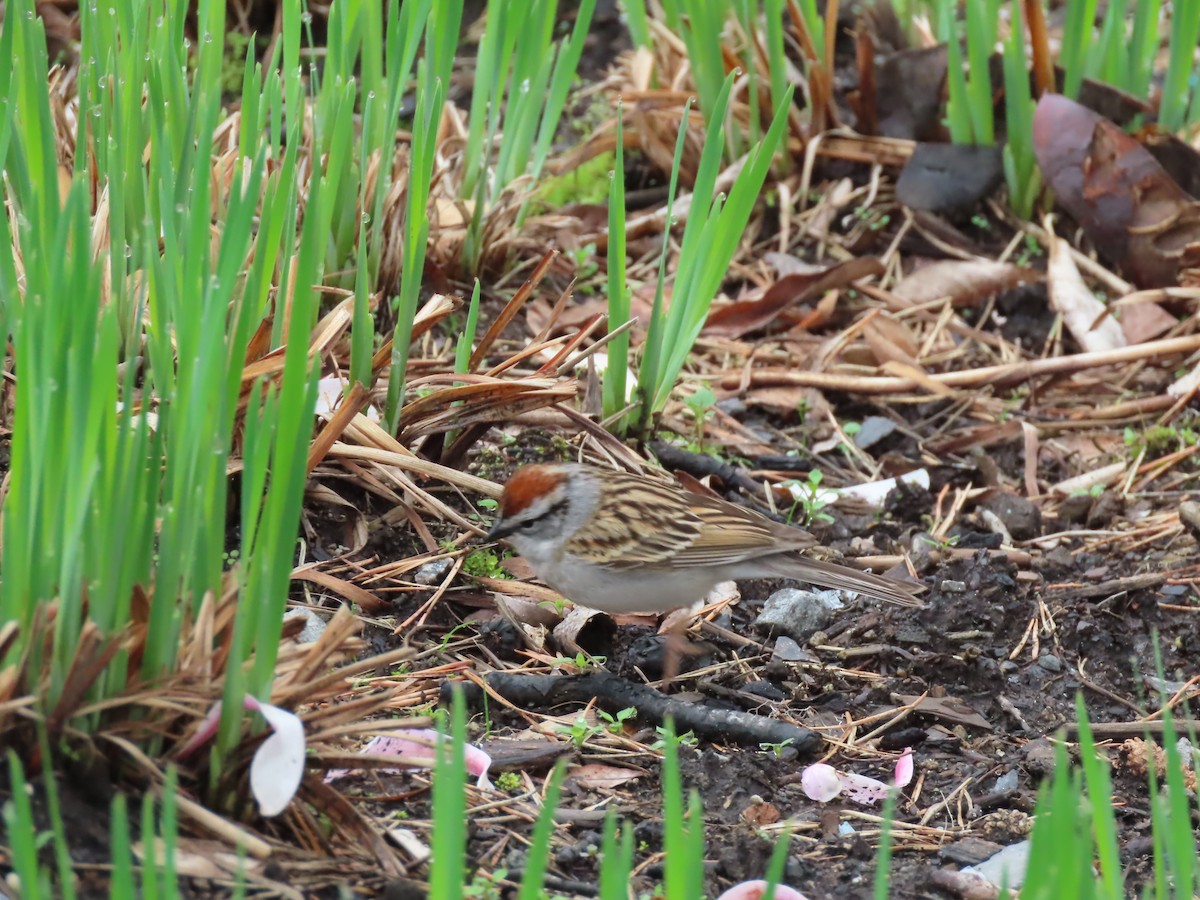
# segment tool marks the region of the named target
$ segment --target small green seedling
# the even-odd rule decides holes
[[[586,742],[604,730],[602,726],[590,724],[585,716],[581,713],[571,725],[560,725],[556,727],[556,732],[567,736],[575,748],[582,748]]]
[[[523,783],[519,773],[512,771],[508,771],[500,774],[497,778],[495,783],[498,789],[507,793],[512,794],[520,792],[523,788]]]
[[[696,434],[696,442],[702,453],[705,424],[712,417],[716,401],[716,396],[706,384],[703,384],[688,397],[684,401],[693,417]]]
[[[789,487],[794,486],[798,489],[796,493],[796,499],[788,514],[789,523],[796,521],[798,509],[804,513],[799,523],[804,527],[818,521],[823,522],[832,522],[834,518],[823,510],[831,504],[820,491],[823,475],[820,470],[815,469],[810,472],[806,481],[795,480],[783,483]]]
[[[615,716],[608,713],[602,710],[598,710],[598,714],[607,724],[607,728],[611,733],[618,734],[622,732],[624,728],[624,724],[626,720],[636,718],[638,710],[634,707],[627,707],[617,712]]]
[[[598,668],[604,666],[607,661],[607,657],[603,656],[590,656],[582,651],[579,651],[574,658],[566,657],[557,657],[553,663],[556,666],[572,666],[581,671],[586,671],[593,668]]]
[[[765,751],[770,750],[777,757],[782,757],[784,748],[794,742],[794,738],[788,738],[779,742],[764,742],[759,744],[760,749]]]
[[[492,549],[484,548],[472,552],[465,558],[462,571],[467,576],[485,578],[508,579],[512,577],[502,565],[503,560],[512,555],[509,551],[503,551],[499,553]]]
[[[666,742],[669,732],[664,726],[656,726],[655,731],[659,738],[648,748],[653,751],[660,751],[666,746]],[[690,730],[677,736],[675,740],[678,745],[691,748],[698,745],[698,740],[693,731]]]

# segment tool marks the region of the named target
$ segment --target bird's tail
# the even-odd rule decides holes
[[[836,564],[797,555],[785,556],[780,555],[771,558],[764,567],[777,577],[790,578],[811,583],[818,586],[858,592],[874,599],[909,607],[923,606],[916,595],[925,589],[921,584],[901,582]]]

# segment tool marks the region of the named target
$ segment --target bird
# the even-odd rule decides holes
[[[871,598],[908,607],[921,605],[915,594],[924,587],[893,580],[805,555],[820,544],[809,532],[776,522],[750,509],[643,476],[576,463],[523,465],[503,486],[496,519],[485,539],[507,541],[528,563],[538,577],[569,600],[586,607],[610,613],[663,613],[695,603],[722,581],[755,578],[789,578],[824,587],[857,592]]]

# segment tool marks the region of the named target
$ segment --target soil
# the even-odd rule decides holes
[[[807,726],[851,742],[887,722],[876,745],[893,751],[912,746],[918,774],[899,802],[890,894],[894,898],[952,896],[930,882],[933,869],[977,862],[1027,835],[1039,787],[1054,766],[1054,741],[1076,722],[1076,698],[1083,698],[1092,723],[1130,723],[1160,704],[1151,676],[1159,666],[1168,681],[1185,681],[1194,674],[1194,650],[1200,637],[1200,608],[1189,584],[1166,584],[1166,575],[1196,571],[1197,543],[1188,535],[1133,551],[1112,547],[1083,553],[1089,537],[1064,537],[1039,547],[1019,563],[985,548],[996,543],[977,515],[984,504],[1004,508],[994,497],[970,509],[952,536],[956,548],[981,548],[961,558],[930,564],[919,573],[928,590],[920,611],[855,602],[803,645],[798,662],[773,658],[778,638],[751,625],[766,598],[784,582],[743,582],[740,599],[712,622],[739,639],[727,639],[712,628],[693,635],[704,643],[693,667],[671,690],[690,702],[739,709]],[[786,821],[796,829],[786,880],[812,897],[870,897],[878,842],[877,809],[813,802],[801,790],[800,773],[815,756],[789,747],[748,746],[703,738],[681,753],[685,787],[699,791],[704,811],[707,854],[706,885],[711,897],[739,881],[763,876],[776,831]],[[561,825],[555,834],[551,889],[565,896],[591,896],[596,883],[602,809],[613,804],[634,827],[641,867],[634,882],[639,896],[651,896],[661,877],[661,804],[658,755],[629,748],[654,742],[656,722],[627,720],[618,739],[602,730],[578,748],[567,746],[520,771],[538,787],[555,755],[566,753],[573,767],[598,765],[629,769],[630,782],[601,791],[568,776]],[[836,549],[848,551],[854,539],[872,539],[881,552],[904,546],[931,520],[940,483],[931,492],[908,496],[883,519],[840,515],[817,532]],[[1149,825],[1145,772],[1123,770],[1115,750],[1122,736],[1111,742],[1123,853],[1134,888],[1146,877]],[[472,818],[470,854],[482,871],[520,873],[528,824]],[[469,617],[487,650],[467,653],[482,673],[492,669],[505,643],[496,636],[513,626],[473,607],[457,607],[452,590],[431,617],[422,646],[428,648]],[[624,625],[604,631],[589,649],[606,659],[604,668],[635,680],[658,663],[651,626]],[[530,712],[572,723],[582,707],[508,711],[492,703],[489,716],[479,709],[471,725],[474,736],[501,761],[508,746],[529,737]],[[404,814],[420,819],[429,814],[424,775],[366,776],[350,793],[409,797]],[[824,751],[837,768],[887,779],[895,757],[862,748],[840,751],[831,744]],[[1018,523],[1020,511],[1033,516],[1037,536],[1068,530],[1071,525],[1016,503],[1009,524]],[[1005,481],[1019,481],[1024,463],[1021,453],[995,456]],[[403,619],[425,599],[419,594],[401,603],[396,618]],[[921,706],[901,716],[901,709],[923,694]],[[917,464],[917,447],[896,447]],[[966,478],[961,470],[941,476],[946,482]],[[490,452],[488,477],[501,477]],[[433,656],[430,667],[461,656]],[[396,813],[396,806],[378,805],[376,814]],[[1130,725],[1127,738],[1142,734],[1141,725]],[[534,434],[530,445],[550,449]],[[869,722],[852,731],[845,722]]]

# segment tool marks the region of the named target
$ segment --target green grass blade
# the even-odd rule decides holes
[[[629,880],[633,867],[633,833],[627,822],[621,825],[619,839],[616,811],[611,806],[606,817],[602,842],[598,890],[599,900],[628,900]]]
[[[555,827],[554,819],[559,803],[562,782],[566,772],[566,759],[560,758],[547,782],[542,808],[531,835],[530,846],[526,856],[526,867],[522,879],[519,895],[520,900],[538,900],[542,897],[550,851],[551,838]]]
[[[1092,734],[1082,696],[1076,695],[1076,713],[1079,731],[1080,757],[1092,813],[1091,820],[1102,883],[1107,896],[1114,898],[1123,897],[1122,870],[1116,832],[1116,825],[1111,801],[1112,791],[1111,779],[1106,764],[1100,759]]]
[[[465,705],[461,690],[452,690],[449,734],[440,729],[433,783],[433,830],[429,897],[456,897],[461,895],[466,881],[466,765],[465,761],[466,723]]]

